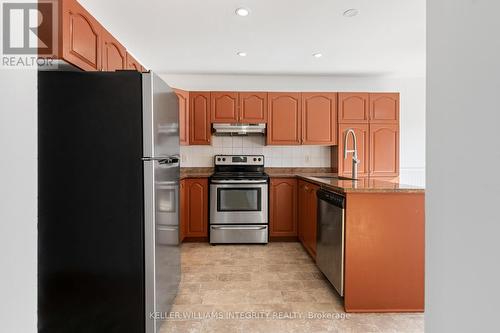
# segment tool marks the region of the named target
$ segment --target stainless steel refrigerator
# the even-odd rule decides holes
[[[179,226],[179,146],[178,101],[172,89],[155,74],[126,71],[106,73],[39,71],[38,81],[38,332],[158,332],[175,297],[180,279]]]

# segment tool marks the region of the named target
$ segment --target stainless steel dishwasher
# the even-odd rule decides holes
[[[345,226],[345,197],[336,193],[321,189],[317,191],[318,203],[317,244],[316,264],[335,288],[341,297],[344,295],[344,244],[345,240],[344,236]]]

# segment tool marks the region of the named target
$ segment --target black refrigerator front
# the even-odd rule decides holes
[[[162,160],[144,153],[149,133],[155,133],[156,123],[146,123],[149,110],[152,114],[154,95],[144,94],[145,82],[151,81],[152,75],[133,72],[97,73],[71,72],[40,72],[38,79],[38,332],[155,332],[154,316],[150,318],[148,311],[167,311],[178,284],[178,250],[176,241],[160,243],[157,238],[156,207],[161,205],[177,212],[178,204],[161,200],[175,200],[175,195],[157,198],[155,181],[149,177],[163,162],[173,186],[173,192],[177,193],[175,165],[169,155]],[[176,230],[175,214],[169,220],[169,230]],[[170,298],[155,299],[158,294],[167,294]],[[151,163],[155,160],[158,167],[148,167]],[[155,261],[169,263],[162,266]],[[176,145],[173,140],[165,144]],[[174,112],[164,108],[163,112]],[[153,188],[151,195],[146,192]]]

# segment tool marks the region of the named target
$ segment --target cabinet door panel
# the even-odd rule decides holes
[[[246,92],[244,93],[239,93],[239,121],[242,123],[267,123],[267,93],[259,92]]]
[[[97,71],[101,69],[101,40],[102,28],[98,22],[76,1],[61,1],[62,19],[61,25],[62,33],[61,57],[68,62],[86,71]]]
[[[376,177],[381,177],[398,176],[399,172],[399,130],[398,125],[390,124],[370,124],[370,175]]]
[[[369,119],[369,93],[338,93],[339,123],[368,123]]]
[[[179,137],[181,145],[189,145],[189,92],[177,89],[174,89],[179,101]]]
[[[204,178],[200,179],[186,179],[186,192],[188,209],[187,210],[187,220],[188,218],[187,228],[185,234],[186,237],[208,237],[208,180]]]
[[[307,201],[308,203],[307,196],[307,182],[300,180],[298,182],[298,237],[302,244],[305,244],[305,235],[307,232],[306,228],[307,220],[308,208]]]
[[[142,72],[142,67],[138,61],[132,56],[127,52],[126,53],[126,69],[131,70],[135,70],[139,72]]]
[[[399,124],[399,93],[374,93],[369,95],[370,105],[370,123]]]
[[[238,122],[238,93],[234,92],[213,92],[210,94],[211,104],[211,119],[212,123],[234,123]]]
[[[126,69],[126,52],[124,47],[108,32],[104,30],[103,32],[102,55],[102,71],[113,71]]]
[[[189,136],[190,138],[189,143],[192,145],[210,145],[211,134],[210,121],[210,92],[189,92],[189,107],[190,111],[189,118]]]
[[[296,215],[297,181],[295,178],[278,178],[274,179],[271,179],[270,186],[270,237],[290,237],[297,236],[297,213]]]
[[[180,195],[179,193],[180,201],[180,212],[179,219],[180,217],[179,226],[180,224],[179,231],[179,239],[181,243],[184,239],[187,228],[188,207],[187,203],[186,192],[186,182],[184,179],[180,181]]]
[[[329,145],[335,145],[337,142],[337,124],[336,93],[302,93],[302,144]]]
[[[317,201],[316,192],[319,187],[314,184],[308,184],[308,198],[307,202],[308,206],[308,222],[307,227],[308,229],[306,241],[306,247],[308,248],[309,252],[314,259],[316,257],[317,231]]]
[[[356,134],[357,142],[358,159],[360,160],[358,167],[358,176],[367,176],[369,172],[369,124],[340,124],[339,129],[338,163],[338,173],[343,176],[350,177],[352,174],[352,153],[348,153],[347,159],[344,159],[345,135],[348,129],[352,128]],[[347,148],[349,150],[353,150],[353,143],[352,136],[350,136]]]
[[[299,145],[301,142],[301,112],[300,93],[268,93],[268,126],[267,143],[271,145]]]

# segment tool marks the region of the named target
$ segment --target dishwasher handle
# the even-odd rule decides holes
[[[318,199],[328,202],[328,203],[340,208],[344,209],[345,207],[345,196],[344,196],[340,194],[322,189],[321,189],[317,191],[317,195]]]

